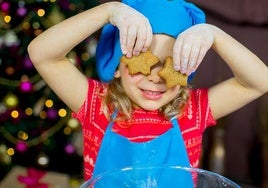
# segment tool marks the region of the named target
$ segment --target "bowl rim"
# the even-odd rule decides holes
[[[222,180],[228,184],[234,185],[235,187],[240,188],[240,187],[238,184],[224,176],[216,173],[214,172],[199,168],[191,167],[186,167],[175,165],[160,165],[158,166],[130,166],[119,169],[116,169],[104,172],[97,175],[88,180],[87,180],[79,187],[81,188],[85,188],[93,183],[97,182],[97,181],[103,177],[108,176],[112,174],[123,172],[125,172],[135,170],[144,170],[149,169],[147,170],[162,169],[177,169],[187,171],[192,173],[205,174],[207,177],[207,175],[216,177]]]

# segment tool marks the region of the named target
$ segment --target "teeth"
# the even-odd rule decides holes
[[[143,92],[145,97],[150,100],[156,100],[162,97],[163,92],[159,91],[144,90],[141,91]]]
[[[162,92],[154,91],[144,90],[145,93],[153,95],[156,94],[160,94]]]

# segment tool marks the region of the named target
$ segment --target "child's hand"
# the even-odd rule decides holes
[[[118,28],[120,32],[120,42],[122,51],[127,57],[131,57],[133,55],[137,55],[141,52],[146,52],[149,47],[151,43],[153,35],[151,26],[147,18],[132,8],[128,6],[121,3],[117,3],[115,7],[114,5],[110,12],[110,23],[118,27]]]
[[[189,75],[196,70],[198,66],[199,66],[205,55],[212,45],[214,41],[214,33],[213,26],[212,26],[208,24],[198,24],[186,30],[179,35],[176,40],[173,51],[174,69],[181,72],[182,73]]]

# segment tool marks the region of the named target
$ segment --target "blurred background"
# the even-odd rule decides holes
[[[107,1],[105,0],[0,0],[0,184],[12,178],[15,187],[24,187],[30,183],[25,179],[30,178],[39,180],[41,176],[35,177],[38,172],[43,171],[48,185],[50,181],[65,184],[71,187],[78,187],[82,181],[83,166],[81,128],[77,120],[72,118],[70,110],[64,105],[50,89],[35,70],[27,54],[27,46],[32,39],[46,29],[68,17]],[[218,121],[218,126],[210,128],[204,133],[203,152],[201,163],[201,168],[216,172],[233,180],[244,187],[253,187],[268,188],[268,96],[266,95],[238,111]],[[192,0],[207,13],[207,22],[218,26],[237,39],[261,58],[264,62],[268,63],[268,0],[208,0],[204,1]],[[192,83],[193,87],[208,87],[230,77],[231,73],[228,68],[214,52],[210,50],[197,72],[197,75]],[[97,33],[85,40],[68,55],[70,60],[75,64],[88,76],[95,77],[94,56],[99,33]]]

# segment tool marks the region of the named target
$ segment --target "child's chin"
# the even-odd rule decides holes
[[[161,106],[157,105],[157,106],[150,105],[146,106],[143,105],[142,107],[139,107],[147,111],[155,111],[159,110]]]

